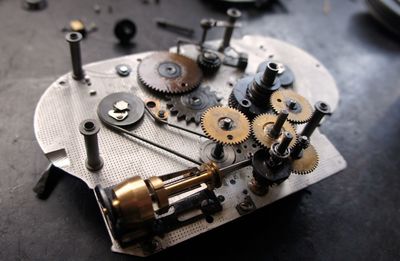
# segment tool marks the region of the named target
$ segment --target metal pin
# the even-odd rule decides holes
[[[80,133],[84,136],[87,158],[85,162],[86,168],[91,171],[95,171],[100,170],[103,166],[104,162],[102,158],[100,157],[99,150],[97,134],[100,129],[99,125],[94,119],[88,119],[81,122],[79,126]]]
[[[73,71],[72,75],[75,80],[82,80],[84,77],[84,72],[82,68],[81,52],[80,47],[80,42],[82,39],[82,34],[81,34],[77,32],[71,32],[66,35],[66,39],[69,44]]]

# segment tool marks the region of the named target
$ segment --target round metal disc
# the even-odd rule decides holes
[[[195,88],[200,84],[202,77],[202,71],[194,60],[179,54],[167,52],[156,52],[142,60],[138,67],[138,79],[143,85],[155,91],[166,93],[183,93],[191,90]]]
[[[217,164],[219,168],[225,167],[230,165],[234,163],[236,158],[234,148],[230,146],[224,146],[223,151],[224,149],[224,155],[221,159],[217,159],[212,156],[212,153],[213,149],[216,145],[217,144],[213,141],[209,140],[201,144],[200,151],[200,155],[202,162],[207,163],[211,161]]]
[[[250,131],[250,124],[246,116],[239,111],[235,109],[227,107],[212,107],[205,112],[202,117],[201,126],[205,134],[209,137],[215,141],[223,144],[227,144],[231,145],[238,144],[243,142],[249,137]],[[227,119],[231,121],[231,126],[228,128],[223,127],[223,121]]]
[[[302,175],[310,173],[315,170],[316,167],[318,166],[319,160],[318,154],[315,148],[310,144],[304,151],[303,149],[303,154],[301,158],[293,160],[293,169],[292,171],[297,174],[301,174]]]
[[[282,134],[286,131],[290,133],[294,137],[290,144],[289,143],[289,148],[293,148],[296,143],[297,137],[296,131],[292,124],[286,121],[283,125],[280,136],[276,140],[268,135],[269,130],[272,128],[277,119],[277,116],[270,114],[263,114],[258,116],[253,120],[252,125],[252,132],[255,139],[263,146],[267,148],[271,148],[272,144],[278,141],[279,143],[282,139]]]
[[[291,90],[280,90],[273,93],[270,98],[271,106],[276,113],[278,113],[282,110],[288,110],[289,114],[287,119],[293,123],[299,124],[307,122],[311,117],[313,110],[311,104],[302,96]]]
[[[144,111],[144,105],[142,100],[136,96],[130,93],[124,92],[119,92],[117,93],[113,93],[107,96],[101,100],[98,106],[97,111],[98,116],[102,122],[108,125],[114,125],[122,127],[127,127],[132,125],[139,121],[143,117]],[[128,105],[128,110],[127,108],[128,115],[125,119],[121,120],[117,120],[109,115],[109,111],[115,109],[114,105],[120,101],[125,101]]]

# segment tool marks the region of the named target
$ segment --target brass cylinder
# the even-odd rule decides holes
[[[114,199],[112,202],[114,208],[126,224],[133,225],[137,224],[150,219],[154,218],[154,212],[151,197],[148,189],[143,179],[137,176],[136,176],[129,179],[124,182],[117,185],[113,190],[113,194]]]

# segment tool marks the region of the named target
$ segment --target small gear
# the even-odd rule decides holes
[[[270,114],[261,114],[254,119],[252,123],[252,132],[255,139],[263,146],[267,148],[271,147],[273,143],[281,141],[282,135],[285,131],[290,133],[294,138],[289,144],[289,148],[293,148],[296,144],[297,136],[296,131],[292,124],[286,121],[282,127],[281,134],[276,139],[270,136],[269,133],[275,123],[277,119],[277,116]]]
[[[239,111],[235,109],[227,107],[223,107],[217,106],[218,107],[213,107],[204,112],[201,122],[201,126],[204,132],[207,136],[213,140],[218,143],[229,145],[233,145],[241,143],[245,141],[249,137],[250,133],[250,124],[246,116]]]
[[[298,124],[305,123],[309,121],[312,115],[313,110],[311,104],[302,96],[291,90],[281,90],[274,92],[271,96],[270,100],[272,109],[277,113],[283,110],[287,110],[289,113],[288,120],[293,123]]]
[[[197,61],[200,67],[205,75],[212,75],[216,73],[220,67],[222,63],[221,59],[219,57],[215,52],[206,50],[199,54]]]
[[[189,58],[175,53],[165,52],[156,52],[145,58],[141,61],[138,67],[138,78],[141,84],[152,90],[164,93],[169,93],[174,94],[187,92],[199,86],[202,78],[202,72],[196,62]]]
[[[167,105],[172,113],[177,113],[177,119],[185,119],[188,123],[193,120],[196,124],[200,124],[202,113],[211,107],[219,105],[220,98],[218,98],[215,92],[211,91],[209,86],[205,86],[197,89],[190,93],[179,96],[174,96],[168,97]]]
[[[317,152],[315,148],[310,144],[307,148],[303,150],[302,157],[298,159],[293,159],[293,163],[292,164],[294,173],[303,175],[308,174],[314,171],[318,165],[319,161],[319,157]]]

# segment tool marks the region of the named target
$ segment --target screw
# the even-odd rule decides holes
[[[233,119],[228,118],[224,118],[223,121],[223,129],[228,130],[232,128],[233,121],[231,120]]]
[[[160,118],[164,118],[165,116],[165,111],[164,110],[160,110],[158,111],[158,115]]]
[[[288,103],[288,106],[290,110],[296,110],[297,106],[297,102],[294,100],[290,99]]]

